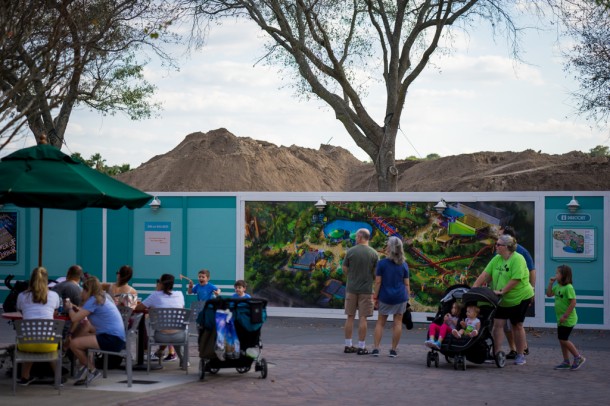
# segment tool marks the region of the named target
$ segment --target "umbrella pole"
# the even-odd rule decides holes
[[[39,255],[38,266],[41,267],[42,265],[42,259],[43,239],[43,234],[42,236],[43,230],[43,208],[39,208],[39,246],[38,257]]]

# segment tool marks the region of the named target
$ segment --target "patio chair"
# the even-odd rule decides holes
[[[171,345],[184,348],[182,358],[182,368],[188,373],[189,345],[188,347],[189,337],[188,329],[189,327],[191,310],[180,308],[153,308],[149,310],[149,315],[147,329],[148,336],[147,365],[147,373],[150,373],[150,365],[152,353],[152,346],[157,345]],[[184,331],[184,339],[180,341],[159,341],[155,339],[155,333],[164,330],[173,330]],[[159,363],[161,364],[163,358],[159,357]]]
[[[31,362],[35,363],[42,362],[55,362],[55,386],[61,395],[62,361],[62,332],[64,325],[64,320],[42,319],[30,319],[28,320],[15,320],[14,324],[16,332],[16,347],[13,356],[13,394],[16,394],[18,364],[21,363]],[[27,344],[57,344],[57,350],[49,352],[27,352],[19,349],[19,346]]]
[[[108,355],[115,355],[125,359],[125,370],[127,374],[127,386],[132,387],[133,375],[132,369],[133,361],[133,357],[131,352],[133,336],[137,335],[138,325],[143,314],[136,314],[131,317],[132,309],[126,306],[125,309],[120,309],[123,319],[126,331],[126,348],[118,352],[91,348],[87,350],[88,357],[95,353],[103,354],[103,378],[107,378],[108,364]]]
[[[203,311],[204,307],[205,307],[206,301],[198,301],[200,300],[191,302],[190,311],[191,309],[191,318],[190,322],[195,324],[196,328],[195,331],[190,333],[191,338],[192,337],[198,337],[199,333],[198,334],[199,326],[198,324],[197,326],[197,319],[201,311]]]

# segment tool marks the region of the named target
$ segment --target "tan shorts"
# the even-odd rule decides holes
[[[345,299],[345,314],[351,316],[355,316],[357,310],[359,313],[359,317],[369,317],[373,315],[374,305],[372,297],[373,297],[372,293],[368,294],[363,294],[347,293]]]

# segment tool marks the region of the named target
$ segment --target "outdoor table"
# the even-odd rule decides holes
[[[23,316],[21,312],[4,312],[6,313],[2,313],[2,318],[12,321],[18,320],[22,320]],[[56,315],[55,314],[54,319],[59,320],[69,320],[69,317],[65,315]]]

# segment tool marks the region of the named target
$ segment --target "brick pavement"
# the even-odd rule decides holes
[[[68,384],[60,397],[50,386],[18,388],[18,395],[14,398],[10,391],[10,379],[0,379],[0,405],[20,405],[44,402],[45,406],[86,403],[112,405],[182,405],[195,403],[218,404],[278,405],[333,404],[344,402],[355,405],[380,404],[428,404],[432,396],[438,405],[570,404],[591,405],[607,404],[610,391],[607,384],[610,373],[610,340],[604,332],[580,332],[577,343],[587,357],[587,362],[580,371],[555,371],[551,368],[561,359],[558,345],[552,345],[553,333],[531,334],[530,342],[531,352],[526,366],[508,365],[501,370],[491,363],[478,365],[467,363],[467,371],[457,371],[442,359],[439,368],[426,366],[426,349],[422,344],[425,334],[425,329],[410,331],[399,348],[399,357],[394,359],[384,356],[388,346],[385,340],[381,358],[342,353],[342,338],[336,322],[325,327],[304,328],[299,331],[290,326],[271,326],[270,331],[279,334],[278,328],[291,329],[290,334],[299,334],[313,342],[325,336],[336,337],[336,344],[324,339],[314,344],[277,343],[270,337],[266,340],[263,353],[269,364],[269,377],[264,380],[253,370],[243,375],[228,369],[221,369],[217,375],[206,374],[205,381],[194,381],[164,389],[142,393],[76,389]],[[150,372],[156,376],[170,373],[171,367],[164,371]],[[197,353],[193,342],[192,355]],[[145,375],[137,372],[136,379]],[[197,357],[190,360],[195,365]],[[388,330],[383,339],[389,338]]]

